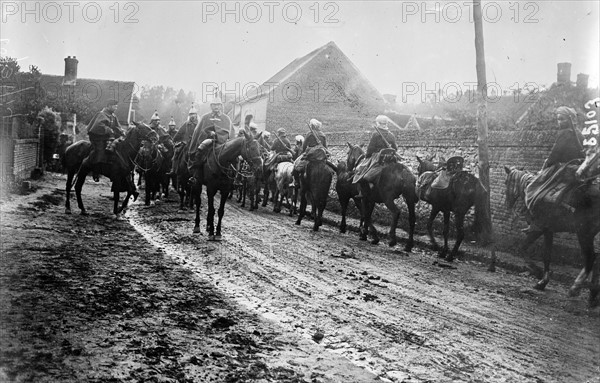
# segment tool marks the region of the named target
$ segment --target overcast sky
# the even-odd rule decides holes
[[[78,77],[135,81],[139,85],[164,85],[195,92],[201,97],[204,84],[215,82],[233,90],[237,84],[262,83],[290,62],[333,40],[372,83],[383,93],[401,94],[414,84],[425,84],[426,89],[461,84],[476,81],[474,37],[471,1],[336,1],[326,2],[302,1],[226,2],[175,1],[93,2],[2,2],[2,54],[18,58],[23,68],[35,63],[43,73],[63,75],[65,56],[78,56]],[[572,81],[578,73],[590,74],[590,86],[598,86],[599,50],[599,1],[483,1],[485,19],[484,32],[488,82],[496,81],[504,90],[530,83],[549,85],[556,80],[556,63],[572,62]]]

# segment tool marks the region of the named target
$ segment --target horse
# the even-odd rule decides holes
[[[409,216],[409,237],[405,247],[405,251],[410,252],[414,244],[414,232],[416,219],[415,210],[415,206],[418,201],[418,197],[415,189],[416,179],[408,167],[399,162],[395,161],[384,165],[380,175],[374,183],[372,188],[367,184],[360,184],[361,192],[363,196],[362,201],[362,212],[364,220],[363,225],[360,231],[360,240],[367,240],[367,236],[370,228],[373,239],[370,243],[375,244],[379,243],[379,235],[372,223],[372,214],[376,203],[384,203],[392,214],[392,222],[390,226],[389,236],[390,238],[388,243],[391,248],[397,244],[396,229],[400,214],[400,210],[393,201],[402,195],[408,208]]]
[[[584,188],[578,190],[579,194],[576,200],[576,206],[574,210],[562,207],[557,204],[548,204],[535,215],[528,211],[528,219],[534,222],[541,230],[528,233],[525,240],[520,249],[525,250],[543,234],[544,240],[543,256],[544,270],[542,279],[537,282],[534,288],[538,290],[544,290],[550,279],[550,265],[554,233],[563,232],[576,233],[579,243],[584,266],[569,290],[569,295],[574,296],[578,295],[589,276],[593,271],[589,300],[591,305],[597,304],[597,297],[600,292],[598,267],[594,268],[594,239],[600,230],[600,194],[587,194]],[[505,181],[506,204],[507,210],[512,210],[519,199],[524,201],[526,188],[535,178],[534,174],[511,167],[504,166],[507,177]]]
[[[150,127],[144,124],[134,122],[134,126],[126,133],[124,139],[119,139],[115,142],[113,151],[106,151],[109,162],[100,166],[100,173],[110,178],[112,182],[112,186],[114,205],[113,213],[120,219],[120,215],[127,207],[129,197],[133,195],[135,201],[138,195],[131,174],[134,168],[133,161],[141,145],[142,140],[158,140],[157,135]],[[78,205],[82,215],[87,215],[81,196],[81,191],[87,175],[93,169],[87,158],[91,150],[91,143],[87,141],[78,141],[69,146],[65,152],[65,167],[67,171],[65,214],[71,214],[70,201],[70,193],[75,174],[77,174],[75,189]],[[119,193],[126,190],[127,194],[119,209]]]
[[[287,162],[281,162],[276,166],[275,175],[276,190],[274,194],[274,206],[273,211],[277,213],[281,212],[281,208],[284,198],[286,199],[289,206],[289,216],[291,217],[294,213],[296,209],[298,189],[294,183],[293,172],[294,163],[285,161]],[[292,200],[290,204],[290,196]]]
[[[340,227],[340,233],[346,233],[346,219],[347,209],[351,198],[352,199],[361,216],[360,220],[359,229],[361,228],[364,222],[361,209],[362,209],[362,201],[359,196],[359,189],[358,184],[353,184],[354,170],[356,166],[363,157],[364,159],[364,152],[360,146],[351,144],[347,141],[348,149],[348,155],[346,161],[338,163],[336,189],[341,208],[341,213],[342,217]]]
[[[314,222],[313,231],[317,231],[322,224],[322,215],[325,208],[333,176],[333,171],[324,159],[323,160],[311,161],[307,164],[305,174],[299,175],[300,187],[299,192],[301,201],[298,218],[295,224],[300,225],[303,217],[306,215],[307,195],[310,197]]]
[[[199,212],[201,185],[205,185],[208,201],[207,223],[206,228],[211,241],[221,239],[221,226],[224,213],[225,204],[233,188],[233,177],[229,174],[232,169],[234,163],[240,155],[254,167],[262,167],[263,164],[258,143],[250,134],[244,132],[244,137],[239,137],[231,139],[220,145],[213,145],[208,154],[206,162],[203,165],[201,179],[196,191],[196,216],[195,220],[194,233],[200,233],[199,223],[200,219]],[[218,221],[215,233],[214,218],[215,209],[214,206],[214,197],[218,190],[220,193],[220,205],[218,211]]]
[[[478,178],[466,171],[459,171],[451,177],[449,187],[442,189],[430,188],[431,184],[441,166],[434,165],[431,159],[422,159],[417,156],[419,181],[418,191],[420,197],[432,207],[427,223],[427,232],[434,249],[439,252],[438,256],[450,262],[454,260],[464,237],[464,219],[471,207],[475,207],[475,222],[482,222],[482,215],[485,211],[485,206],[487,199],[487,191]],[[443,234],[444,246],[440,249],[433,235],[433,222],[439,213],[443,212],[444,223]],[[454,213],[454,221],[457,235],[455,244],[451,251],[448,255],[449,248],[448,244],[450,213]],[[427,199],[423,196],[427,194]]]
[[[172,162],[174,163],[175,173],[173,176],[173,183],[176,190],[180,197],[180,210],[184,210],[186,207],[185,200],[188,199],[191,208],[194,202],[191,196],[193,195],[192,190],[192,186],[189,180],[191,176],[188,167],[188,146],[186,142],[180,142],[175,145],[174,150],[173,158]]]
[[[154,144],[145,145],[139,150],[134,162],[139,169],[143,172],[145,184],[145,205],[148,206],[155,201],[157,192],[160,194],[161,182],[161,171],[165,160],[162,152],[158,145]]]

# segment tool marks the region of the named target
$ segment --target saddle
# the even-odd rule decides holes
[[[438,176],[431,184],[431,188],[436,189],[444,189],[448,188],[451,179],[453,175],[463,170],[464,158],[459,156],[452,157],[447,160],[445,168],[441,170],[440,174]]]
[[[526,189],[526,193],[525,202],[528,209],[533,212],[536,207],[541,203],[559,205],[573,211],[581,195],[580,191],[587,185],[576,178],[576,172],[579,164],[574,163],[558,164],[542,170]]]

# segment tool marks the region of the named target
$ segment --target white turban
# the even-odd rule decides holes
[[[316,128],[321,128],[322,124],[321,122],[315,119],[311,119],[309,123],[311,127]]]

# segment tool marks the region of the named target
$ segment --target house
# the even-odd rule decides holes
[[[243,123],[247,115],[252,115],[259,130],[275,131],[279,128],[284,128],[290,133],[306,132],[306,123],[312,118],[320,120],[325,131],[346,131],[367,129],[376,116],[384,111],[386,103],[382,95],[339,48],[333,41],[293,61],[274,75],[260,86],[242,96],[241,100],[235,103],[229,114],[235,124]]]
[[[114,99],[120,101],[116,114],[120,124],[126,127],[130,121],[135,120],[136,105],[135,101],[135,81],[121,81],[77,78],[78,58],[69,56],[65,59],[65,76],[42,74],[40,78],[40,86],[46,94],[48,99],[65,97],[69,100],[79,100],[90,107],[92,114],[104,108],[109,100]],[[63,129],[69,134],[74,131],[74,127],[78,124],[86,125],[88,122],[74,115],[63,115]]]

